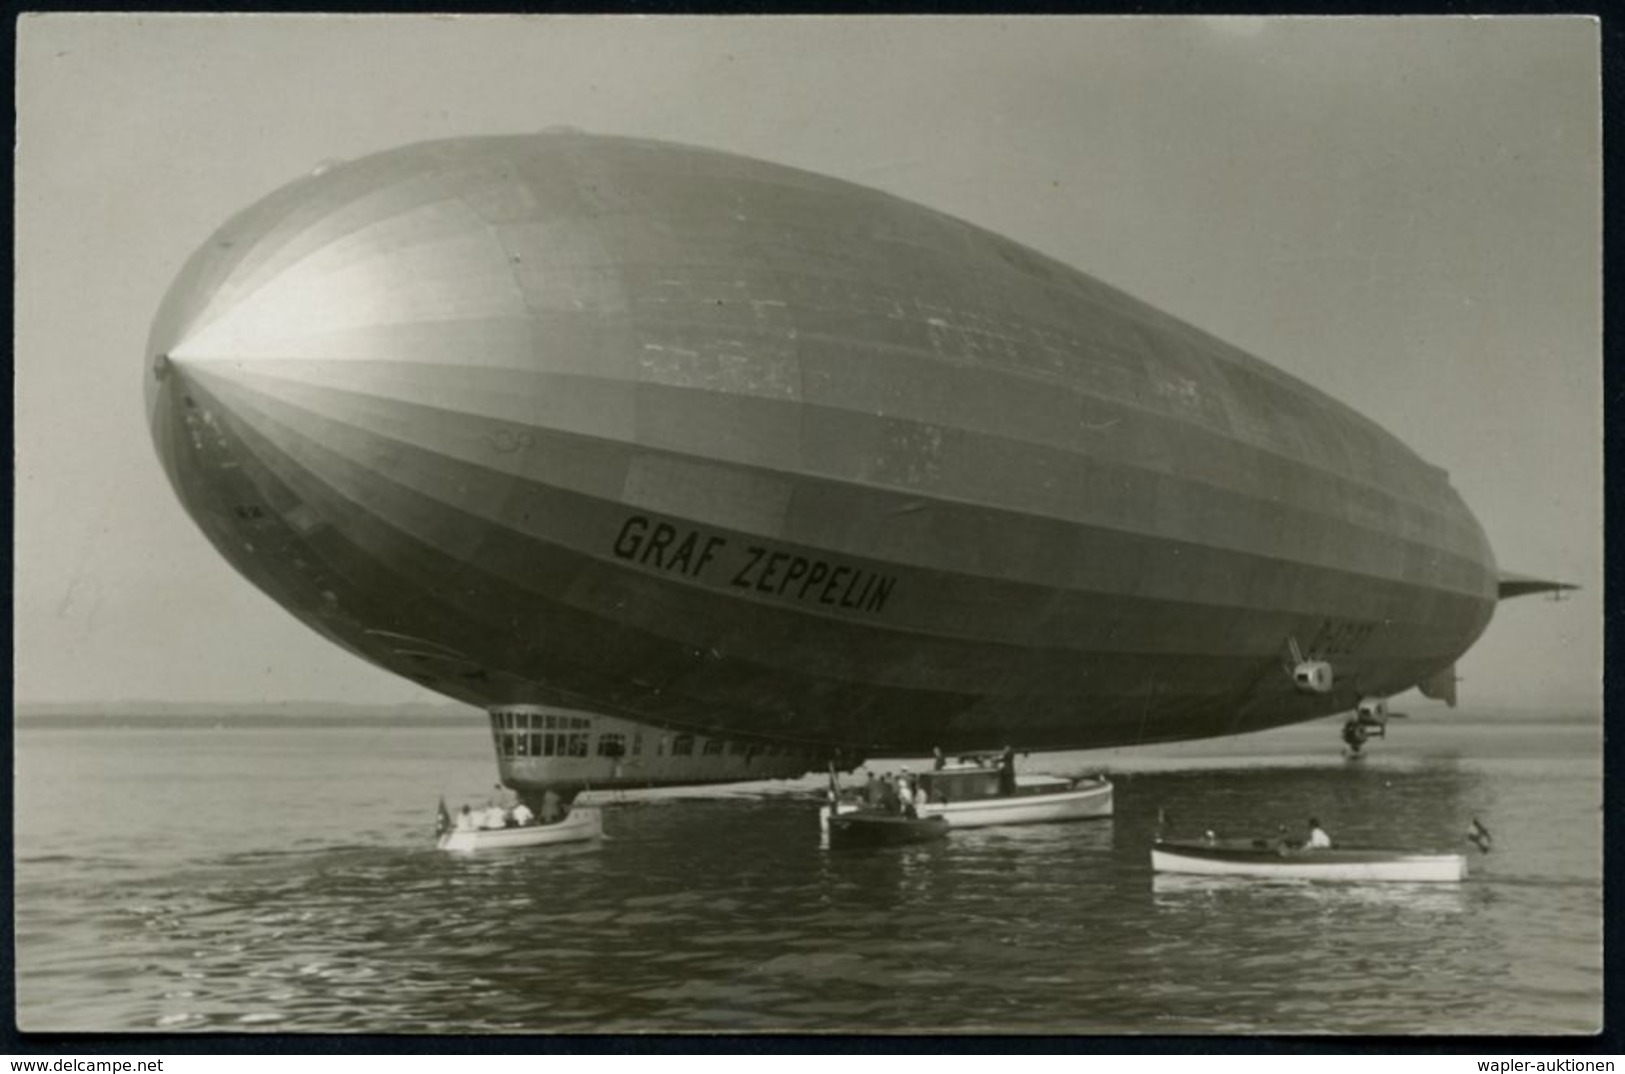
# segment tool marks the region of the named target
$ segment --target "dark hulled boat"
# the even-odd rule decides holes
[[[942,816],[914,817],[880,810],[866,809],[829,816],[827,823],[827,837],[830,848],[846,848],[907,845],[934,841],[945,837],[950,829],[950,823]]]

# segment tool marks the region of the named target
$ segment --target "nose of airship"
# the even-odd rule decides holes
[[[318,605],[333,583],[318,572],[307,542],[323,523],[322,509],[299,483],[298,440],[274,417],[256,384],[262,377],[251,333],[222,334],[243,298],[244,262],[263,251],[263,233],[229,224],[189,260],[166,294],[154,322],[144,354],[144,391],[149,429],[158,459],[184,509],[218,552],[251,582],[287,606]],[[282,311],[296,318],[297,310]]]
[[[536,345],[521,276],[534,270],[529,250],[510,251],[490,221],[527,204],[525,189],[501,157],[481,158],[471,179],[463,170],[423,167],[385,153],[368,162],[324,168],[294,181],[226,222],[186,262],[159,306],[142,359],[147,415],[156,452],[180,501],[211,541],[244,573],[293,570],[278,586],[315,561],[296,546],[317,544],[333,555],[334,533],[359,516],[409,524],[424,498],[442,494],[412,462],[449,444],[462,451],[477,410],[497,395],[505,402],[535,361]],[[432,427],[439,440],[402,436],[400,431],[429,410],[455,416]],[[497,392],[470,381],[470,369],[502,380]],[[503,413],[531,421],[530,400]],[[465,196],[471,182],[482,194]]]
[[[218,545],[228,525],[233,545],[244,520],[258,518],[273,505],[260,502],[283,499],[291,433],[286,418],[274,411],[279,394],[266,383],[285,383],[270,371],[301,353],[299,336],[326,306],[347,298],[326,280],[312,280],[306,265],[321,248],[306,232],[332,209],[320,199],[322,180],[313,176],[296,182],[228,221],[188,258],[159,305],[145,349],[143,374],[149,428],[159,458],[183,506]]]
[[[144,391],[149,428],[158,457],[178,495],[194,518],[202,505],[198,499],[205,490],[199,455],[202,449],[205,415],[215,421],[216,413],[199,402],[203,393],[196,380],[188,345],[200,308],[206,305],[205,280],[217,272],[206,250],[194,256],[171,287],[154,322],[145,352]]]
[[[175,459],[172,445],[176,431],[174,427],[177,417],[174,405],[177,394],[183,394],[175,368],[167,353],[161,351],[149,355],[144,386],[149,429],[162,464],[172,483],[176,483]]]
[[[211,470],[217,473],[225,467],[235,466],[236,444],[228,444],[216,409],[199,400],[207,399],[185,364],[163,350],[149,356],[145,388],[148,423],[157,456],[172,486],[189,513],[201,522],[210,509],[210,501],[216,490],[212,489]]]
[[[170,354],[174,338],[172,333],[160,332],[156,326],[146,352],[144,375],[144,392],[149,429],[159,460],[176,491],[190,511],[193,505],[188,499],[186,490],[191,483],[187,478],[188,453],[179,449],[188,441],[186,426],[187,400],[195,402],[183,363],[177,363]]]
[[[241,571],[261,570],[272,534],[265,529],[290,510],[286,477],[291,443],[283,425],[269,418],[260,383],[266,354],[272,351],[264,325],[302,320],[299,305],[280,300],[245,327],[243,308],[258,292],[257,273],[270,253],[282,247],[273,231],[288,212],[285,203],[254,209],[231,220],[190,257],[172,283],[156,314],[144,353],[144,390],[149,430],[159,460],[184,508],[209,538]]]

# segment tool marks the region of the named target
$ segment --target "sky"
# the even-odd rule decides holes
[[[323,641],[230,570],[180,507],[155,458],[142,409],[146,338],[159,302],[183,262],[227,217],[317,166],[427,139],[571,127],[731,150],[877,187],[1023,241],[1212,333],[1350,404],[1445,470],[1485,528],[1502,568],[1580,583],[1569,602],[1509,601],[1459,667],[1463,705],[1600,704],[1603,563],[1599,32],[1584,18],[953,18],[190,16],[53,14],[18,21],[16,180],[14,670],[15,700],[409,703],[436,698]]]

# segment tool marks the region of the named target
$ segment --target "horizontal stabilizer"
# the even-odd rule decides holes
[[[1559,581],[1549,580],[1502,571],[1499,577],[1498,598],[1502,600],[1514,597],[1537,593],[1557,593],[1579,589],[1577,585]]]

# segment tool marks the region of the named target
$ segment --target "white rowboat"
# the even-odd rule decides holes
[[[1372,848],[1329,848],[1319,849],[1281,848],[1231,841],[1222,843],[1192,842],[1157,842],[1150,852],[1154,872],[1196,875],[1316,880],[1453,883],[1466,879],[1467,866],[1464,854],[1420,854],[1399,850]]]
[[[921,773],[918,777],[919,793],[914,807],[918,818],[942,817],[952,829],[1057,822],[1111,817],[1113,810],[1113,786],[1105,777],[1095,776],[1074,779],[1045,775],[1015,775],[1014,792],[1001,792],[997,768],[965,765]],[[826,805],[820,809],[820,828],[827,837],[830,815],[850,813],[864,808],[859,802],[843,800],[833,807]]]
[[[593,807],[579,807],[571,810],[563,820],[549,824],[536,824],[499,828],[459,828],[448,831],[440,836],[437,845],[440,850],[454,852],[517,848],[585,841],[602,836],[602,819],[600,810]]]

